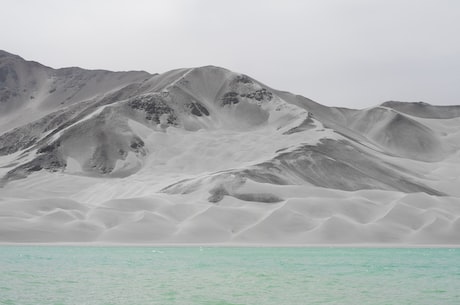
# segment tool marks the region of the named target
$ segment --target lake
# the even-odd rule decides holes
[[[162,304],[217,304],[377,304],[430,304],[460,304],[460,248],[380,248],[310,247],[273,248],[267,247],[149,247],[45,246],[0,246],[0,304],[99,304]]]

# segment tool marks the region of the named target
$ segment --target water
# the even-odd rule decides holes
[[[381,304],[460,304],[460,249],[326,248],[209,248],[108,247],[1,246],[0,251],[0,304],[133,304],[137,305],[146,304],[211,304]]]

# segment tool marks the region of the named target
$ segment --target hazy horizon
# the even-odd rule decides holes
[[[3,0],[6,15],[0,21],[0,27],[11,30],[2,32],[0,49],[54,68],[77,66],[87,69],[126,70],[144,70],[150,73],[160,73],[179,68],[214,65],[249,75],[273,88],[305,96],[325,105],[355,108],[364,108],[376,105],[388,100],[396,100],[413,102],[422,101],[436,105],[460,104],[460,91],[458,84],[460,65],[460,42],[455,31],[460,27],[460,2],[449,0],[435,1],[431,0],[373,1],[352,0],[302,1],[246,1],[219,2],[207,0],[137,1],[120,1],[21,1]]]

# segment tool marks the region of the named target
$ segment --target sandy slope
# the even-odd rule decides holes
[[[278,149],[289,145],[288,138],[273,139],[274,135],[255,130],[249,133],[205,131],[193,133],[180,129],[168,128],[167,132],[150,135],[152,157],[145,160],[145,166],[135,174],[122,178],[87,177],[77,171],[57,173],[38,172],[25,179],[12,181],[1,190],[0,213],[0,240],[5,242],[86,242],[147,243],[255,243],[282,244],[388,243],[421,244],[458,244],[460,240],[460,199],[455,188],[458,184],[459,156],[455,155],[443,162],[431,163],[412,161],[412,170],[417,171],[424,165],[425,184],[452,192],[452,196],[432,196],[425,193],[408,194],[396,191],[370,190],[344,191],[305,185],[277,185],[224,175],[213,174],[266,160]],[[185,178],[198,179],[199,184],[184,195],[180,192],[162,193],[163,188]],[[227,193],[219,202],[209,202],[214,186],[223,186]],[[294,134],[291,141],[295,143],[302,134]],[[403,159],[388,156],[387,158],[406,163]],[[266,198],[279,198],[272,202]]]
[[[393,102],[362,110],[325,107],[305,98],[274,90],[244,75],[213,66],[172,71],[159,75],[150,75],[140,72],[114,74],[106,71],[86,71],[78,68],[56,70],[23,60],[8,53],[0,53],[0,78],[3,82],[0,124],[0,242],[191,243],[266,244],[460,244],[460,107],[439,107],[417,103],[413,104]],[[37,93],[32,100],[23,98],[32,91]],[[24,92],[10,98],[12,92]],[[32,107],[39,112],[26,112]]]
[[[252,182],[238,190],[242,193],[260,193],[269,192],[284,199],[279,202],[269,203],[241,200],[228,195],[217,204],[206,201],[208,194],[198,193],[186,195],[165,195],[146,189],[139,191],[139,184],[119,181],[120,187],[116,187],[113,183],[100,183],[97,188],[105,192],[105,196],[93,195],[79,201],[71,198],[84,198],[81,192],[62,189],[59,194],[39,194],[44,189],[37,185],[38,190],[31,190],[21,198],[3,198],[0,202],[0,239],[4,242],[105,242],[138,243],[263,243],[284,244],[385,243],[426,244],[458,244],[460,240],[460,199],[456,197],[434,197],[422,193],[410,194],[373,190],[350,192],[303,186],[269,186]],[[61,183],[62,187],[69,187],[70,181],[60,181],[55,177],[40,178],[40,183]],[[114,197],[106,201],[97,201],[101,197]],[[85,187],[85,183],[76,182],[79,187]]]

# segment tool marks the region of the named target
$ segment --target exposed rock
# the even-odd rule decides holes
[[[208,192],[212,195],[209,198],[208,196],[208,201],[212,203],[217,203],[221,201],[224,197],[224,196],[229,195],[228,191],[221,185],[218,186],[213,188]]]
[[[260,101],[264,100],[269,101],[273,98],[273,94],[269,91],[264,88],[261,89],[250,93],[245,94],[241,94],[241,97],[245,97],[250,99],[254,99],[258,101]]]
[[[222,106],[231,105],[239,103],[238,94],[239,93],[233,92],[226,92],[221,99],[221,102]]]
[[[157,95],[149,95],[147,96],[143,96],[135,98],[129,101],[129,106],[136,110],[140,110],[146,113],[145,119],[154,121],[155,123],[160,124],[160,117],[165,114],[168,114],[168,123],[173,125],[177,123],[175,114],[173,109],[167,105],[161,97]]]
[[[239,75],[234,79],[238,82],[245,84],[253,84],[253,82],[247,75],[241,74],[243,75]]]
[[[206,115],[204,116],[209,116],[209,112],[208,111],[201,103],[197,102],[194,102],[189,104],[189,108],[190,108],[192,114],[196,116],[201,116]]]

